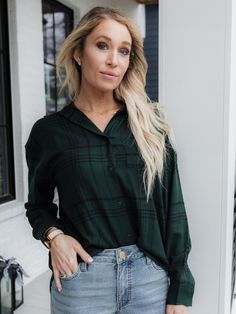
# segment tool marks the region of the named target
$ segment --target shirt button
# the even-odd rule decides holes
[[[109,170],[112,171],[113,171],[113,166],[109,166]]]

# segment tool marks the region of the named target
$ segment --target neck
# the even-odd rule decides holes
[[[115,111],[121,108],[123,104],[120,102],[114,99],[113,94],[109,93],[110,94],[104,93],[97,93],[93,91],[90,95],[86,93],[81,91],[74,103],[79,109],[90,112],[104,113],[108,112],[112,110]]]

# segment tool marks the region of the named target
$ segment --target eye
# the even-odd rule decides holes
[[[98,42],[96,45],[99,49],[104,50],[104,49],[109,47],[108,46],[105,42]],[[122,55],[126,56],[129,55],[130,52],[129,49],[125,48],[123,48],[119,51],[121,51]]]
[[[130,53],[129,49],[128,49],[124,48],[126,49],[121,49],[123,55],[129,55],[129,51]]]
[[[98,48],[104,50],[104,47],[107,47],[107,44],[103,42],[98,42],[96,45]]]

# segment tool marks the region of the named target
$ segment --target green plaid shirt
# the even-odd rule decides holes
[[[72,102],[59,111],[35,121],[25,146],[28,169],[28,201],[24,204],[26,211],[26,215],[32,228],[33,237],[43,242],[45,230],[51,226],[57,227],[78,240],[86,251],[92,256],[106,248],[113,248],[133,244],[137,244],[142,251],[158,264],[167,270],[170,281],[167,299],[167,304],[180,304],[192,307],[192,301],[195,283],[194,278],[187,264],[188,255],[191,249],[191,243],[177,164],[177,156],[167,139],[166,144],[170,154],[164,167],[164,188],[156,175],[154,190],[149,201],[147,203],[143,183],[143,162],[128,123],[128,113],[126,108],[120,109],[111,119],[103,132],[81,111]],[[53,203],[55,186],[57,188],[59,199],[59,206]],[[52,270],[50,250],[49,252],[49,266]],[[83,261],[77,253],[78,262]]]

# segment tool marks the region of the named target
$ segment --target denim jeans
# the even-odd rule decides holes
[[[61,279],[62,289],[61,293],[56,288],[54,280],[52,280],[51,293],[51,314],[113,314],[117,313],[122,314],[165,314],[166,306],[166,301],[169,284],[169,279],[166,271],[140,250],[136,244],[110,249],[105,249],[94,256],[91,264],[84,262],[79,263],[77,271],[70,276]]]

